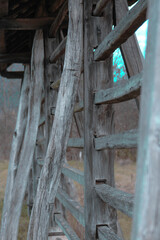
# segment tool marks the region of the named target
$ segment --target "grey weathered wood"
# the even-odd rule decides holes
[[[51,83],[50,87],[55,90],[59,88],[60,83],[60,79],[58,79],[58,80],[52,83]]]
[[[8,221],[9,215],[9,209],[11,202],[12,198],[12,194],[14,186],[15,178],[19,162],[20,154],[24,140],[23,139],[27,122],[28,103],[30,84],[30,68],[31,67],[27,66],[25,68],[24,77],[22,85],[19,103],[19,107],[18,112],[16,125],[13,137],[10,155],[9,166],[8,170],[7,183],[5,193],[3,208],[3,211],[1,223],[1,229],[0,238],[5,240],[6,239],[5,235],[7,231],[7,226],[6,222]]]
[[[82,101],[77,103],[76,102],[74,109],[74,113],[83,111],[83,102]],[[51,115],[55,115],[55,107],[51,107]]]
[[[160,122],[160,106],[159,101],[160,83],[159,79],[160,73],[160,66],[159,68],[160,60],[160,13],[160,1],[156,0],[154,1],[148,0],[149,8],[149,15],[148,38],[147,45],[146,58],[144,68],[144,76],[142,86],[142,92],[140,112],[140,123],[139,127],[140,133],[138,151],[137,177],[136,184],[135,207],[132,234],[132,240],[138,239],[139,240],[148,240],[146,239],[158,240],[160,235],[160,206],[159,202],[160,196],[160,173],[159,175],[160,169]]]
[[[45,124],[45,117],[44,116],[40,118],[39,123],[39,127],[44,124]]]
[[[22,79],[24,75],[24,73],[23,71],[21,72],[16,71],[18,72],[14,71],[16,72],[13,71],[13,72],[6,71],[2,72],[1,71],[1,76],[9,79]]]
[[[68,143],[68,147],[73,148],[81,148],[79,149],[84,148],[84,139],[82,138],[69,138]]]
[[[71,213],[77,220],[81,225],[85,226],[84,217],[84,208],[77,202],[70,198],[70,196],[61,189],[59,188],[57,192],[56,197],[64,206],[65,208],[71,212]]]
[[[35,200],[30,221],[28,235],[28,240],[34,240],[42,238],[44,240],[48,238],[48,230],[50,218],[53,211],[53,204],[48,203],[54,203],[55,198],[59,183],[68,140],[70,131],[72,118],[80,76],[81,71],[82,55],[83,33],[82,5],[80,0],[75,1],[71,0],[69,2],[69,23],[67,39],[63,73],[62,73],[60,89],[59,90],[54,120],[52,130],[48,147],[38,186],[38,193]]]
[[[77,169],[73,168],[68,165],[65,165],[62,169],[62,173],[66,176],[72,179],[80,184],[84,186],[84,173],[81,171]]]
[[[102,200],[111,206],[121,211],[130,217],[132,217],[133,213],[134,196],[133,195],[126,192],[122,191],[118,189],[116,189],[106,184],[97,184],[95,187],[96,192]]]
[[[100,15],[102,11],[103,11],[107,4],[110,0],[99,0],[97,4],[96,5],[95,9],[93,11],[93,15],[96,16]]]
[[[114,51],[117,48],[129,38],[144,22],[146,20],[147,4],[147,0],[140,0],[123,18],[111,33],[107,35],[105,39],[99,45],[95,50],[94,53],[94,60],[98,61],[103,60],[110,56]]]
[[[44,78],[44,50],[43,33],[40,29],[36,33],[33,46],[31,65],[31,78],[29,98],[28,109],[28,115],[26,128],[24,137],[23,144],[20,155],[18,167],[15,179],[12,194],[12,198],[8,210],[8,217],[5,222],[5,230],[2,234],[1,239],[6,240],[17,240],[18,228],[20,215],[26,188],[28,178],[32,163],[37,134],[40,115],[41,97],[43,88]]]
[[[0,54],[0,63],[30,63],[31,54],[29,53],[8,53],[10,54],[4,53],[6,54]]]
[[[65,37],[55,50],[54,50],[49,59],[50,63],[52,63],[56,62],[59,57],[65,53],[65,49],[66,45],[67,37]]]
[[[85,32],[84,41],[84,114],[85,118],[84,127],[84,137],[85,141],[84,156],[84,165],[85,187],[85,239],[97,240],[96,231],[96,225],[101,224],[108,224],[115,232],[117,227],[116,210],[106,204],[99,198],[94,189],[95,179],[107,179],[109,185],[114,186],[114,176],[113,172],[114,166],[114,155],[110,150],[96,151],[94,145],[94,135],[111,134],[114,130],[114,113],[111,105],[105,106],[96,106],[94,103],[94,94],[95,90],[105,89],[109,86],[111,88],[113,83],[112,68],[112,57],[106,61],[100,62],[95,62],[93,59],[93,47],[98,45],[111,30],[113,21],[112,16],[112,7],[113,1],[108,2],[102,17],[92,17],[92,8],[95,1],[89,0],[84,2],[84,34]]]
[[[127,131],[127,132],[110,135],[105,136],[103,137],[99,137],[94,139],[95,143],[95,148],[96,150],[100,150],[110,148],[122,149],[125,148],[133,148],[137,147],[138,137],[138,132],[135,128],[134,130]]]
[[[63,5],[60,9],[58,14],[55,20],[51,26],[49,32],[49,36],[51,37],[55,37],[56,34],[60,26],[65,18],[68,11],[68,1],[66,0]]]
[[[11,18],[1,18],[0,21],[0,29],[11,30],[34,30],[44,28],[51,24],[53,22],[54,18],[52,17],[43,17],[39,18],[17,18],[19,19]]]
[[[117,103],[129,100],[134,98],[140,95],[141,86],[142,82],[142,73],[135,75],[126,81],[125,84],[119,86],[104,90],[101,90],[95,93],[95,104],[103,104],[105,103],[110,104]]]
[[[55,214],[55,220],[58,225],[62,230],[65,234],[69,240],[79,240],[78,236],[77,235],[73,230],[65,219],[59,214]]]
[[[98,239],[101,240],[123,240],[117,236],[119,235],[117,235],[107,226],[101,226],[97,228],[98,235]]]

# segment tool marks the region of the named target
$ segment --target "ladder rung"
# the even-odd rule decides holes
[[[66,176],[72,179],[80,184],[84,186],[84,173],[81,171],[72,167],[71,167],[67,164],[66,163],[62,170],[62,173]]]
[[[50,57],[49,61],[51,62],[49,63],[55,63],[59,57],[63,55],[65,52],[66,43],[67,37],[65,37],[55,50],[53,52]]]
[[[68,147],[73,148],[80,148],[80,149],[84,148],[84,139],[82,138],[69,138],[68,143]]]

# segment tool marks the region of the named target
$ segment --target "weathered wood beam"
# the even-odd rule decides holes
[[[134,196],[134,195],[128,193],[112,187],[106,184],[97,184],[95,187],[96,192],[101,199],[108,204],[118,210],[122,211],[122,212],[130,217],[134,216],[133,215]]]
[[[51,37],[55,37],[56,34],[59,28],[66,16],[68,12],[68,1],[66,0],[63,5],[60,9],[58,14],[55,20],[51,26],[49,32],[49,36]]]
[[[51,83],[50,87],[55,90],[59,88],[60,82],[61,80],[59,78],[58,80],[52,83]]]
[[[110,0],[99,0],[97,4],[96,5],[95,9],[93,11],[93,15],[95,16],[99,16],[106,6],[109,1],[112,1]]]
[[[11,72],[7,71],[2,71],[0,74],[2,75],[0,76],[10,79],[22,79],[24,75],[24,74],[23,70],[22,72],[13,72],[15,71]]]
[[[100,240],[121,240],[123,239],[119,238],[119,236],[114,233],[108,226],[97,226],[98,238]]]
[[[55,50],[54,50],[49,59],[50,63],[55,63],[59,57],[63,55],[65,53],[65,49],[66,45],[67,37],[65,37]]]
[[[83,172],[79,170],[69,166],[70,165],[65,165],[62,170],[62,173],[66,176],[72,179],[77,182],[83,186],[84,186],[84,174]]]
[[[84,217],[84,208],[77,202],[70,198],[70,196],[61,189],[59,188],[57,192],[56,197],[66,209],[70,211],[71,213],[77,220],[82,226],[85,226]]]
[[[58,91],[58,96],[55,115],[49,142],[46,155],[45,157],[43,169],[41,173],[38,186],[36,198],[34,204],[30,221],[28,235],[28,240],[48,239],[48,230],[49,226],[50,218],[52,214],[56,195],[60,180],[62,167],[64,162],[67,145],[71,127],[72,119],[77,93],[79,80],[80,80],[82,59],[83,39],[83,5],[81,4],[81,0],[69,0],[69,21],[68,34],[65,55],[64,65],[59,92]]]
[[[142,91],[140,111],[139,138],[138,155],[136,185],[135,203],[133,224],[132,233],[132,240],[138,239],[139,240],[148,240],[146,239],[158,240],[160,235],[160,203],[159,205],[160,193],[160,145],[160,106],[159,102],[160,84],[159,78],[160,76],[160,44],[160,0],[148,0],[148,16],[149,18],[147,47],[144,68],[144,73],[142,85]]]
[[[47,27],[49,25],[53,22],[54,18],[52,17],[43,17],[39,18],[21,18],[17,19],[13,18],[1,18],[0,21],[0,29],[11,30],[35,30]]]
[[[54,13],[57,9],[58,11],[58,8],[67,0],[58,0],[54,1],[49,1],[51,2],[48,9],[49,12]]]
[[[84,139],[82,138],[69,138],[68,143],[68,147],[71,148],[80,148],[80,149],[84,148]]]
[[[124,17],[115,28],[115,29],[110,32],[107,36],[95,50],[94,53],[94,60],[97,61],[103,60],[110,56],[114,51],[116,49],[130,37],[144,22],[146,20],[147,4],[147,0],[139,0],[139,1]]]
[[[95,138],[95,148],[96,150],[100,150],[110,148],[112,149],[113,148],[121,149],[126,148],[133,148],[137,147],[138,133],[139,132],[135,129],[136,130],[132,130],[122,133],[121,133],[110,135],[103,137],[101,137]]]
[[[125,82],[126,83],[117,87],[110,88],[105,90],[101,90],[95,93],[95,104],[103,104],[105,103],[110,104],[117,103],[129,100],[135,98],[140,95],[140,93],[142,82],[142,73],[132,77]]]
[[[59,214],[55,214],[54,217],[55,217],[55,221],[57,224],[62,230],[69,240],[80,240],[77,235],[73,230],[65,219]]]
[[[39,123],[39,127],[40,127],[45,124],[45,117],[44,116],[40,118]]]
[[[75,104],[74,111],[74,113],[78,112],[82,112],[83,110],[83,102],[82,101],[80,102]],[[51,107],[51,115],[55,115],[55,107]]]
[[[7,53],[3,54],[0,54],[0,63],[30,63],[31,55],[30,53]]]

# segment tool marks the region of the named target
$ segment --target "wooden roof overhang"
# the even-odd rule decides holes
[[[31,51],[32,47],[33,37],[36,29],[45,28],[49,28],[49,37],[54,37],[58,30],[60,26],[67,30],[68,22],[68,18],[67,14],[68,10],[68,1],[66,0],[9,0],[0,0],[0,75],[9,78],[21,78],[24,74],[21,72],[7,72],[7,68],[10,64],[15,63],[20,63],[24,64],[30,62]],[[131,5],[138,0],[128,0],[128,5]],[[102,2],[107,2],[106,0],[102,0]]]

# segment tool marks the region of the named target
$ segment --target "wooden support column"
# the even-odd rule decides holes
[[[112,105],[95,106],[94,101],[94,97],[95,91],[111,87],[113,83],[112,62],[112,55],[107,60],[99,62],[94,62],[93,57],[93,51],[112,29],[112,23],[113,19],[112,14],[113,8],[112,1],[108,2],[105,12],[103,17],[92,17],[92,10],[94,1],[90,0],[84,2],[84,78],[84,103],[85,123],[84,130],[85,146],[84,150],[85,174],[85,239],[97,240],[97,230],[98,226],[109,226],[115,233],[117,230],[117,221],[116,210],[104,203],[98,196],[95,191],[95,185],[100,184],[105,182],[114,187],[114,154],[112,150],[108,150],[96,151],[95,149],[94,138],[104,135],[113,134],[114,130],[114,113]]]
[[[155,240],[159,240],[160,236],[160,166],[160,108],[159,99],[160,87],[160,56],[160,1],[158,0],[154,1],[150,0],[148,1],[149,7],[149,19],[148,36],[146,56],[145,64],[144,69],[144,75],[142,85],[142,92],[140,112],[140,128],[138,154],[137,176],[136,183],[136,195],[135,204],[134,219],[132,233],[132,240],[146,240],[150,239]]]

